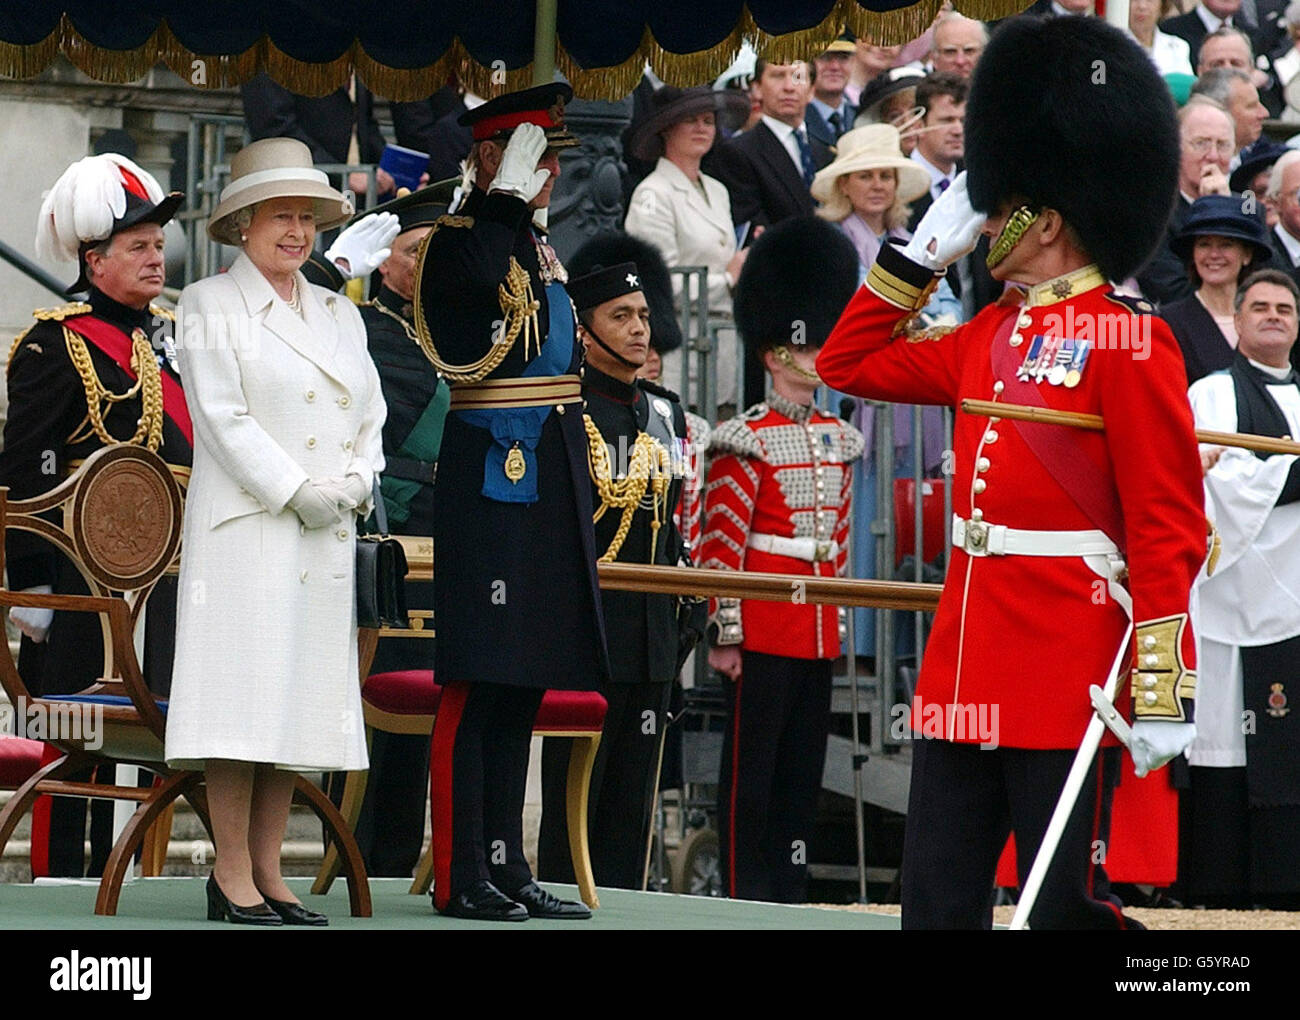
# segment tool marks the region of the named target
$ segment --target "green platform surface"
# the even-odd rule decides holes
[[[328,913],[332,922],[328,929],[290,929],[296,931],[493,929],[525,931],[660,930],[898,930],[898,917],[867,911],[794,906],[615,890],[599,890],[601,906],[590,921],[529,921],[522,923],[484,923],[442,917],[434,913],[429,896],[410,896],[408,879],[371,879],[373,917],[350,918],[345,886],[340,880],[326,897],[309,895],[310,879],[288,880],[291,887],[309,907]],[[258,929],[206,921],[203,877],[137,879],[123,888],[116,917],[100,917],[92,913],[97,890],[94,884],[0,884],[0,929],[82,930],[87,931],[205,929],[249,932]],[[555,894],[577,899],[575,887],[547,884]]]

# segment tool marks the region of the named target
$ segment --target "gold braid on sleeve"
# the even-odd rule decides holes
[[[601,504],[592,517],[597,522],[609,508],[621,509],[622,514],[619,526],[607,550],[597,561],[605,563],[614,562],[628,534],[636,511],[648,489],[653,492],[652,540],[650,546],[651,562],[657,545],[657,535],[667,511],[667,494],[672,466],[668,452],[657,440],[645,433],[638,433],[632,448],[626,477],[614,481],[605,440],[589,415],[584,415],[583,419],[588,439],[588,456],[589,470]]]
[[[64,325],[63,330],[66,346],[72,363],[81,379],[85,391],[88,413],[87,420],[93,433],[104,445],[111,446],[120,443],[104,427],[102,403],[115,404],[140,396],[143,409],[134,435],[124,442],[134,445],[145,444],[151,452],[156,452],[161,444],[163,409],[161,383],[161,371],[148,338],[143,330],[138,328],[132,331],[132,352],[130,366],[136,377],[136,383],[122,394],[111,393],[100,381],[84,339],[72,329]]]

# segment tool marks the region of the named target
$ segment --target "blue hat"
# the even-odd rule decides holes
[[[1241,151],[1239,165],[1232,173],[1230,179],[1230,188],[1236,194],[1247,190],[1255,177],[1260,173],[1272,167],[1275,162],[1289,150],[1288,146],[1279,143],[1262,134],[1261,137]]]
[[[1255,263],[1267,263],[1271,258],[1272,252],[1265,223],[1253,196],[1226,196],[1212,195],[1198,198],[1194,203],[1181,231],[1173,240],[1171,246],[1175,254],[1185,261],[1189,259],[1196,238],[1202,236],[1219,236],[1241,241],[1253,249]],[[1247,213],[1245,207],[1254,210]]]

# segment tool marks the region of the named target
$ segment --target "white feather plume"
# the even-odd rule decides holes
[[[118,154],[107,153],[84,158],[68,167],[44,197],[38,220],[35,244],[37,257],[44,260],[76,261],[81,243],[101,241],[111,235],[114,221],[125,213],[127,203],[125,186],[119,169],[125,169],[140,181],[150,201],[156,204],[163,199],[164,193],[155,178],[132,161]]]

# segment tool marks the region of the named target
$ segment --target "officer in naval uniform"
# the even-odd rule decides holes
[[[1116,29],[1096,19],[1012,19],[999,29],[975,72],[968,109],[967,170],[930,209],[905,249],[886,246],[818,358],[818,372],[834,388],[871,399],[955,406],[954,548],[914,701],[912,774],[902,872],[903,923],[905,928],[989,927],[994,866],[1009,831],[1014,831],[1023,886],[1092,713],[1089,685],[1104,685],[1118,655],[1123,673],[1116,705],[1128,711],[1130,686],[1137,720],[1130,745],[1139,777],[1183,752],[1194,736],[1195,655],[1188,611],[1190,588],[1207,554],[1200,471],[1177,343],[1147,303],[1119,297],[1106,280],[1127,278],[1156,246],[1174,198],[1179,151],[1173,106],[1143,51]],[[1105,843],[1106,794],[1119,761],[1103,750],[1083,787],[1029,921],[1031,927],[1129,928],[1094,851]],[[993,241],[988,261],[996,279],[1021,285],[967,324],[942,335],[909,328],[946,266],[973,248],[981,231]],[[965,397],[1102,415],[1104,432],[961,413]],[[1136,625],[1136,655],[1124,652],[1128,621]],[[1106,86],[1091,84],[1099,62],[1106,67]]]
[[[67,293],[87,293],[87,300],[35,312],[36,322],[16,338],[9,353],[7,374],[9,405],[0,464],[0,483],[9,487],[11,499],[27,499],[52,489],[98,448],[123,442],[146,446],[168,462],[184,485],[192,459],[192,429],[176,367],[171,313],[153,304],[164,284],[163,229],[183,200],[181,193],[165,194],[152,176],[125,157],[110,153],[84,158],[67,169],[44,199],[37,231],[37,253],[43,258],[78,262],[80,274]],[[10,615],[23,633],[18,668],[36,694],[73,694],[88,687],[103,671],[101,625],[93,615],[16,608]],[[41,798],[33,817],[33,870],[36,875],[83,876],[86,801],[65,798]],[[70,562],[37,536],[15,531],[6,537],[6,564],[10,589],[86,595],[86,585]],[[148,602],[143,670],[152,690],[165,696],[170,686],[176,592],[174,579],[164,578]],[[100,874],[110,846],[111,802],[99,801],[93,814],[90,874]]]

